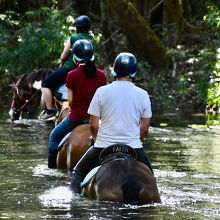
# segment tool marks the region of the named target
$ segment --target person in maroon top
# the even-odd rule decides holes
[[[89,115],[87,112],[90,103],[97,89],[102,86],[107,84],[106,77],[103,71],[96,68],[94,61],[93,49],[92,44],[85,40],[77,40],[73,46],[73,59],[77,66],[77,68],[69,72],[66,79],[66,84],[68,95],[68,100],[70,108],[71,109],[69,115],[59,124],[54,128],[50,135],[49,141],[48,164],[48,168],[56,168],[56,159],[58,151],[58,146],[63,137],[70,132],[77,126],[84,123],[89,120]]]

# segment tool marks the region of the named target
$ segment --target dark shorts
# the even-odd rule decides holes
[[[42,83],[42,87],[47,88],[54,90],[58,87],[66,82],[67,73],[72,70],[68,69],[64,68],[66,67],[62,67],[56,70],[47,77]]]

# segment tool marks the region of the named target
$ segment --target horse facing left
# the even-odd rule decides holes
[[[32,72],[28,74],[23,75],[17,82],[14,88],[14,94],[9,114],[11,116],[11,121],[18,120],[22,112],[27,112],[29,117],[30,117],[31,112],[32,114],[40,104],[41,98],[41,83],[48,75],[52,73],[52,70],[46,69],[38,69],[40,70],[35,70]]]

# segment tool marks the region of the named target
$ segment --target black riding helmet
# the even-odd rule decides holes
[[[94,59],[93,51],[93,47],[91,43],[89,41],[85,40],[78,40],[74,43],[73,48],[73,54],[75,59],[80,62],[82,61],[86,61],[88,60],[93,61]]]
[[[122,77],[126,76],[131,78],[135,76],[137,69],[137,63],[136,59],[133,54],[129,53],[120,53],[116,58],[114,62],[112,73],[113,76]]]
[[[88,16],[84,15],[80,16],[75,19],[74,25],[75,25],[77,29],[83,29],[88,31],[90,29],[91,23],[90,18]]]

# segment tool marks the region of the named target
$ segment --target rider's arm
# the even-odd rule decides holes
[[[99,127],[100,117],[95,116],[91,115],[90,118],[90,131],[92,136],[94,140],[95,142],[96,140]]]
[[[68,88],[67,89],[68,100],[69,104],[70,108],[71,108],[73,100],[73,90]]]
[[[148,132],[150,125],[150,118],[141,118],[140,123],[140,139],[143,140],[143,139]]]
[[[63,64],[69,55],[69,53],[71,46],[70,38],[66,41],[65,46],[60,58],[61,60],[61,64]]]

